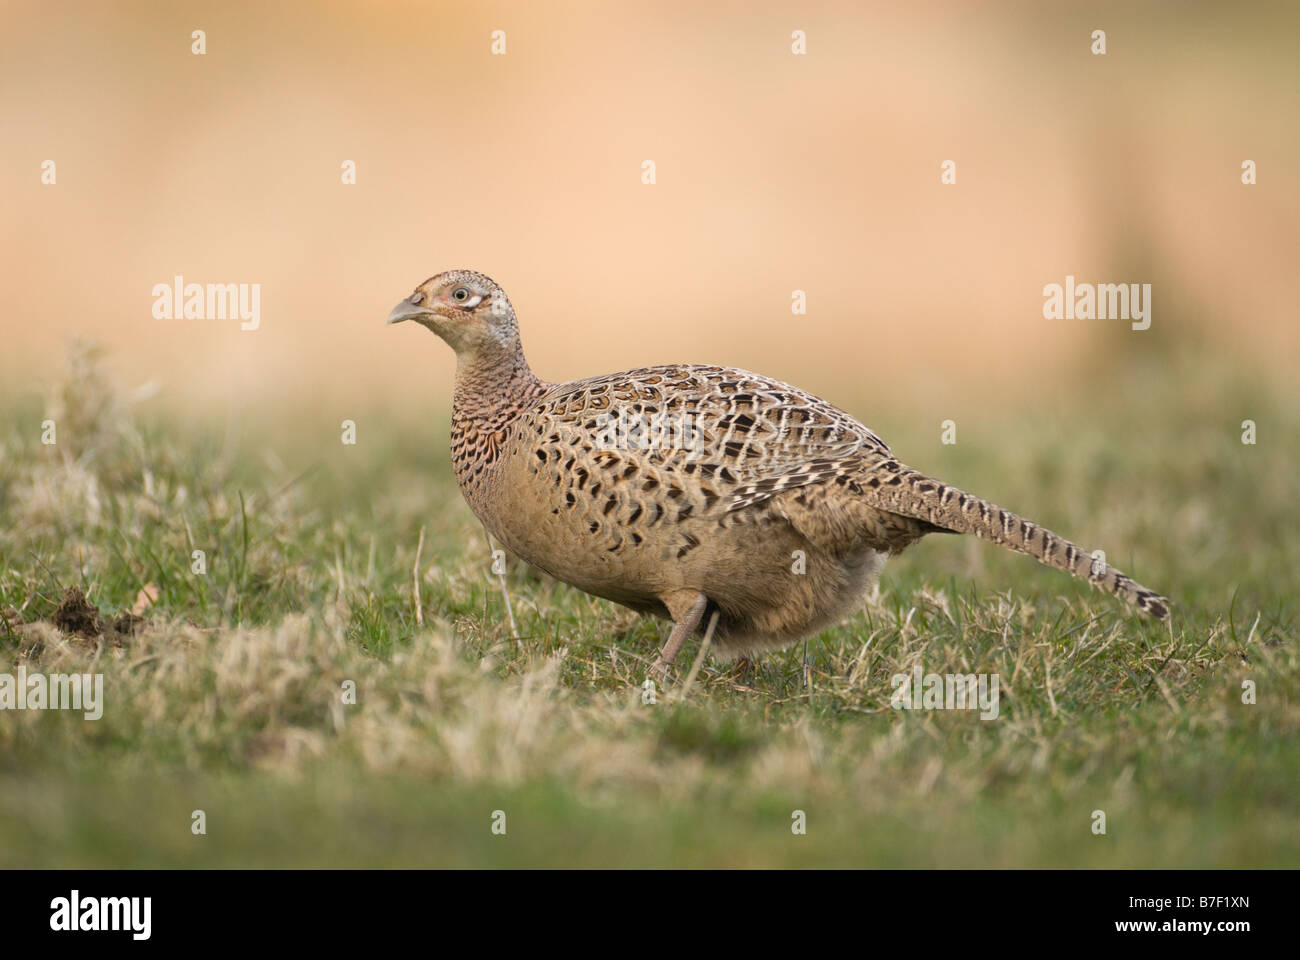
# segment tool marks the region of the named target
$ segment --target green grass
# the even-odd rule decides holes
[[[668,628],[511,564],[507,577],[520,637],[512,638],[483,533],[451,482],[443,428],[370,416],[358,447],[343,447],[329,422],[291,454],[254,438],[235,448],[189,423],[132,419],[90,367],[79,371],[55,400],[58,444],[40,444],[41,403],[21,398],[7,404],[0,471],[0,603],[14,628],[0,626],[0,671],[103,672],[107,699],[101,720],[55,711],[0,712],[0,864],[52,866],[1296,866],[1300,861],[1294,794],[1300,759],[1294,572],[1300,568],[1293,440],[1300,432],[1296,401],[1259,383],[1216,379],[1191,362],[1116,378],[1070,415],[1031,411],[963,430],[959,444],[943,448],[902,419],[872,422],[906,461],[1012,508],[1087,545],[1104,545],[1109,560],[1174,600],[1170,624],[1142,621],[1114,600],[1021,557],[969,539],[934,536],[887,566],[881,588],[849,621],[808,643],[794,648],[766,656],[748,676],[708,661],[683,699],[680,684],[696,649],[687,647],[676,687],[643,704],[644,670]],[[928,673],[998,673],[1003,697],[996,721],[961,712],[891,710],[891,677],[920,663]],[[146,630],[117,644],[66,638],[44,623],[74,583],[108,616],[130,607],[146,583],[158,588]],[[1259,444],[1241,445],[1240,420],[1259,423]],[[206,812],[207,835],[191,834],[191,811]],[[191,573],[192,550],[206,551],[207,574]],[[806,812],[807,835],[791,834],[792,811]],[[1106,811],[1107,835],[1092,834],[1093,810]],[[491,833],[494,810],[506,812],[507,834]],[[343,681],[356,683],[357,704],[342,703]],[[1256,685],[1257,703],[1241,703],[1245,680]]]

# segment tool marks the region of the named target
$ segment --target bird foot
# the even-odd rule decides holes
[[[659,656],[649,669],[649,677],[662,686],[667,684],[668,671],[670,664]]]

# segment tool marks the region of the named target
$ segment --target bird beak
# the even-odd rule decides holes
[[[419,295],[413,293],[411,296],[399,302],[390,313],[387,323],[394,324],[415,317],[432,314],[434,312],[423,306],[414,303],[414,298]]]

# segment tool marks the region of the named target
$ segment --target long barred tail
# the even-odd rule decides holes
[[[867,500],[880,509],[927,521],[943,529],[973,535],[1035,558],[1042,563],[1085,580],[1124,599],[1149,615],[1161,620],[1169,617],[1169,603],[1167,599],[1138,583],[1073,543],[1040,526],[986,501],[913,470],[893,459],[885,459],[866,467],[864,476],[858,481]]]

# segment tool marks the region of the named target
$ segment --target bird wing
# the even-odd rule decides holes
[[[683,494],[701,494],[707,507],[733,511],[763,501],[784,490],[832,479],[866,460],[893,460],[888,447],[878,436],[842,410],[796,387],[740,369],[700,365],[667,365],[568,382],[544,395],[529,420],[543,442],[586,448],[595,468],[613,475],[646,473],[642,482],[680,486]]]

